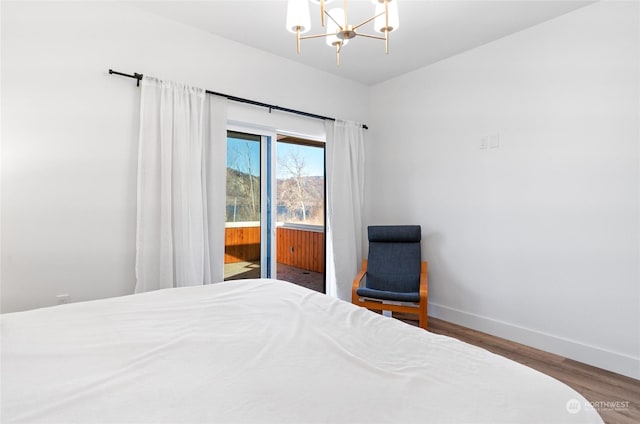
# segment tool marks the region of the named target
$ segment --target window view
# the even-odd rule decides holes
[[[227,141],[227,180],[224,279],[228,280],[260,277],[260,141],[260,136],[233,132],[228,132]]]
[[[277,278],[289,281],[324,293],[324,222],[325,212],[324,143],[320,143],[288,137],[279,136],[277,147],[276,177],[277,181],[276,193],[277,217],[276,245],[277,251]]]
[[[279,222],[324,226],[324,148],[320,147],[300,145],[280,142],[278,146],[277,165],[277,183],[278,187],[277,206],[277,218]]]

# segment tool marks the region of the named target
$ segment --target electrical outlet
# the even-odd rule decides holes
[[[60,295],[56,295],[57,300],[57,304],[64,304],[68,303],[69,299],[69,294],[58,294]]]

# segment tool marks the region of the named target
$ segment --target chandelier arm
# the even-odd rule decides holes
[[[376,39],[381,40],[385,40],[386,38],[384,37],[372,35],[361,33],[357,33],[357,36],[361,36],[363,37]]]
[[[325,10],[325,14],[334,22],[341,31],[344,29],[330,14],[330,13]],[[346,26],[346,21],[345,24]]]
[[[370,18],[353,27],[354,30],[364,25],[381,16],[386,12],[382,12]]]
[[[389,55],[389,33],[388,29],[385,29],[385,54]]]
[[[300,39],[302,40],[306,39],[321,38],[331,36],[337,36],[338,33],[329,33],[327,34],[321,34],[305,36],[301,36]]]

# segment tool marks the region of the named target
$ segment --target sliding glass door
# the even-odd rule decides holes
[[[292,282],[321,292],[325,291],[324,267],[325,231],[325,214],[324,143],[275,134],[238,131],[227,131],[227,175],[224,280],[255,278],[276,278]]]
[[[225,280],[252,278],[261,278],[261,268],[261,188],[262,184],[261,173],[261,150],[262,136],[229,131],[227,138],[227,178],[224,275]]]
[[[293,282],[320,292],[325,292],[324,270],[325,266],[325,154],[324,143],[311,141],[293,137],[279,136],[277,144],[276,188],[277,210],[277,278]]]

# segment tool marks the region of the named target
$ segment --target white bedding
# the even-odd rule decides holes
[[[1,422],[96,423],[216,423],[239,422],[276,423],[460,423],[598,423],[603,421],[577,392],[550,377],[509,360],[451,338],[432,334],[423,330],[285,282],[273,280],[246,280],[196,287],[165,290],[2,315]],[[583,407],[576,413],[569,413],[566,404],[574,399]]]

